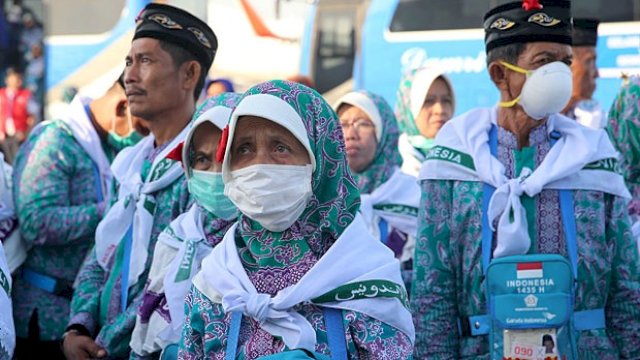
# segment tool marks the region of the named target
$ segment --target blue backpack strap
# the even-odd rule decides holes
[[[325,325],[327,329],[328,344],[330,349],[332,360],[348,360],[347,351],[347,346],[345,336],[345,330],[343,322],[342,312],[340,309],[336,309],[323,307],[323,313],[325,320]]]
[[[380,233],[380,239],[382,243],[386,245],[388,238],[388,225],[387,221],[381,218],[380,217],[380,222],[379,220],[378,225]]]
[[[563,224],[563,228],[567,245],[568,254],[575,280],[578,276],[577,264],[578,260],[575,217],[572,191],[568,190],[559,190],[559,199]],[[557,141],[561,138],[561,134],[557,131],[552,131],[550,135],[550,140],[551,146],[554,146]]]
[[[100,203],[104,200],[104,196],[102,186],[102,181],[98,167],[96,163],[92,162],[93,163],[93,167],[95,178],[95,183],[97,194],[97,202]]]
[[[227,337],[227,344],[225,354],[225,360],[235,360],[236,357],[240,331],[242,318],[243,316],[242,312],[232,312],[231,315],[229,330]]]
[[[568,190],[560,190],[559,195],[560,205],[563,223],[565,238],[567,245],[568,255],[572,268],[574,278],[577,279],[578,275],[578,270],[577,266],[578,258],[575,217],[572,191]]]
[[[483,273],[486,274],[491,258],[491,254],[493,238],[493,232],[490,226],[488,216],[488,208],[490,200],[496,188],[489,184],[484,183],[482,205],[482,251]],[[489,142],[491,154],[495,157],[497,154],[497,126],[492,124],[489,134]]]
[[[123,312],[126,310],[128,301],[128,287],[129,289],[128,278],[130,265],[132,242],[132,237],[133,223],[126,232],[124,239],[124,250],[122,267],[121,288],[121,311]]]
[[[580,331],[596,329],[602,329],[606,328],[605,313],[604,308],[599,308],[597,309],[587,310],[575,312],[573,318],[574,322],[574,326],[577,331]]]
[[[331,360],[348,360],[347,349],[342,315],[342,311],[338,309],[327,308],[323,307],[323,314],[327,331],[328,342],[331,353]],[[225,354],[225,360],[235,360],[238,346],[241,322],[243,316],[241,312],[232,312]]]

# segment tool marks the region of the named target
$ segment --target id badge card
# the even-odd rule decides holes
[[[558,360],[559,358],[557,347],[556,329],[551,328],[533,329],[520,330],[508,329],[503,331],[504,347],[504,360],[513,360],[517,359],[522,360]]]

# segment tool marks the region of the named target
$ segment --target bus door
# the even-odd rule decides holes
[[[317,91],[323,94],[339,88],[347,88],[339,91],[344,92],[351,90],[351,82],[356,54],[359,47],[360,30],[364,17],[365,10],[363,8],[368,1],[360,0],[328,0],[318,2],[316,12],[314,31],[315,36],[312,45],[312,55],[311,72]]]

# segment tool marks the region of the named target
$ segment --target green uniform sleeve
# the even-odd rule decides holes
[[[89,331],[92,336],[95,336],[99,317],[99,303],[102,286],[105,276],[105,272],[98,262],[96,255],[95,247],[94,247],[82,266],[78,274],[71,305],[69,326],[74,325],[82,325]]]

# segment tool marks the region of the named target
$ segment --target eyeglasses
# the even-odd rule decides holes
[[[144,10],[135,19],[137,25],[145,21],[152,21],[168,29],[175,30],[184,30],[183,26],[173,20],[168,16],[164,14],[153,14],[149,16],[144,16]],[[185,29],[192,33],[199,42],[204,46],[210,49],[212,48],[210,41],[206,37],[203,31],[198,28],[194,27],[188,27]]]
[[[356,119],[350,122],[346,121],[340,121],[340,124],[343,129],[343,131],[347,131],[348,129],[353,128],[356,132],[361,133],[361,132],[374,131],[375,126],[370,120],[359,118],[361,119]]]

